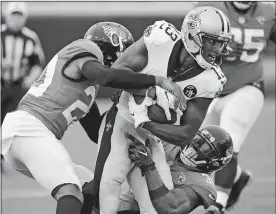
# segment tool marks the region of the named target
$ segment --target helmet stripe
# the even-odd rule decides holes
[[[216,12],[219,16],[221,21],[222,27],[222,32],[224,32],[226,27],[227,27],[227,23],[226,25],[225,20],[222,13],[220,13],[222,12],[216,9],[215,10]]]

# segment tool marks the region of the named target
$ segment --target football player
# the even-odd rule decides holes
[[[101,144],[96,165],[94,181],[87,186],[84,192],[96,196],[99,191],[98,187],[100,182],[100,211],[107,214],[117,213],[119,202],[120,188],[128,173],[131,166],[131,162],[128,157],[128,150],[129,142],[125,139],[124,132],[129,132],[143,143],[146,138],[156,136],[164,140],[183,147],[190,142],[202,123],[209,105],[222,89],[226,79],[219,67],[227,53],[226,47],[231,37],[230,32],[230,24],[226,16],[220,11],[211,7],[202,7],[190,11],[184,21],[180,32],[171,24],[165,21],[157,21],[146,29],[143,36],[122,54],[112,66],[117,67],[129,67],[138,72],[169,77],[180,85],[187,101],[187,108],[177,125],[161,124],[150,121],[146,111],[145,102],[130,110],[129,105],[134,105],[131,93],[123,92],[117,105],[109,110],[105,116],[101,125],[98,144]],[[153,156],[156,166],[164,182],[168,188],[173,188],[171,176],[166,162],[162,145],[155,143],[153,147]],[[149,198],[134,192],[135,196],[139,204],[141,212],[151,212],[147,206]],[[136,185],[141,187],[141,183],[134,181]]]
[[[108,67],[111,63],[115,61],[120,54],[133,43],[133,38],[130,32],[126,28],[119,24],[111,22],[102,22],[92,26],[86,33],[84,39],[79,39],[66,46],[62,49],[53,57],[44,70],[42,74],[32,86],[22,99],[17,110],[8,114],[4,120],[2,128],[2,152],[7,162],[15,169],[33,178],[52,195],[57,202],[56,214],[76,214],[81,212],[83,197],[81,190],[80,182],[75,172],[73,164],[68,153],[61,143],[61,139],[69,125],[77,121],[86,115],[93,103],[98,91],[99,85],[124,89],[130,89],[147,88],[151,86],[158,85],[176,94],[183,103],[184,97],[179,86],[163,77],[157,77],[150,75],[134,73],[130,68],[116,69]]]
[[[169,190],[163,182],[155,166],[155,163],[152,159],[151,143],[147,138],[146,145],[142,143],[136,138],[130,134],[126,133],[126,137],[130,140],[131,143],[129,147],[129,158],[139,166],[146,179],[150,197],[157,213],[161,214],[166,213],[187,214],[199,206],[203,205],[206,208],[215,203],[216,197],[216,192],[211,173],[224,167],[231,160],[233,153],[233,144],[230,135],[224,130],[217,126],[206,126],[198,131],[196,135],[188,145],[184,149],[180,149],[180,147],[172,153],[170,152],[166,153],[167,158],[167,162],[170,167],[170,171],[173,179],[174,188]],[[126,196],[130,196],[131,192],[127,191],[122,198],[126,201]],[[141,171],[134,175],[137,176],[141,176]],[[125,207],[125,205],[120,206]]]
[[[263,72],[263,57],[266,44],[269,40],[276,42],[275,2],[254,2],[250,1],[238,2],[201,2],[196,6],[206,5],[213,6],[221,10],[228,16],[232,26],[231,31],[233,35],[233,41],[229,46],[230,54],[226,61],[221,67],[227,78],[227,81],[221,94],[211,105],[205,120],[203,124],[214,124],[219,125],[227,131],[232,136],[234,145],[234,156],[230,163],[223,170],[219,171],[215,174],[215,182],[218,191],[218,195],[216,207],[212,207],[207,213],[224,213],[224,208],[230,208],[235,204],[244,188],[251,179],[251,174],[248,170],[243,170],[238,163],[238,155],[241,147],[250,130],[260,113],[264,102],[264,83],[262,78]]]

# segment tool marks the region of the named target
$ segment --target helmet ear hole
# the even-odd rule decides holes
[[[192,36],[190,32],[188,35],[188,39],[191,40],[192,38]]]

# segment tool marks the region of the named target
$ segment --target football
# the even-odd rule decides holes
[[[162,107],[157,104],[155,104],[148,107],[148,116],[151,121],[156,122],[162,124],[174,124],[177,120],[177,113],[172,109],[170,109],[171,116],[171,120],[167,120],[165,112],[162,108]],[[134,95],[135,102],[138,104],[141,104],[144,100],[145,97],[143,96],[138,95]],[[148,96],[154,99],[155,99],[156,95],[156,91],[155,87],[153,87],[149,90],[148,95]]]
[[[148,107],[148,116],[151,121],[156,122],[162,124],[174,124],[177,120],[177,116],[176,112],[172,109],[170,109],[171,116],[171,120],[169,120],[166,118],[165,111],[159,105],[155,104]]]

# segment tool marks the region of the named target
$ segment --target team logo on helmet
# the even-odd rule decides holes
[[[113,46],[120,46],[120,51],[123,51],[124,45],[123,47],[123,42],[126,42],[127,40],[127,35],[122,31],[120,29],[109,26],[102,26],[104,30],[105,35],[109,38]]]
[[[199,17],[202,12],[202,11],[195,14],[190,14],[190,16],[188,18],[189,21],[187,23],[189,29],[193,29],[199,25],[201,24],[201,19]]]
[[[149,37],[153,28],[152,26],[148,26],[144,32],[144,36],[147,37]]]
[[[185,95],[186,96],[190,98],[191,98],[195,97],[197,93],[197,89],[192,85],[189,85],[185,87],[183,91],[183,92]]]

